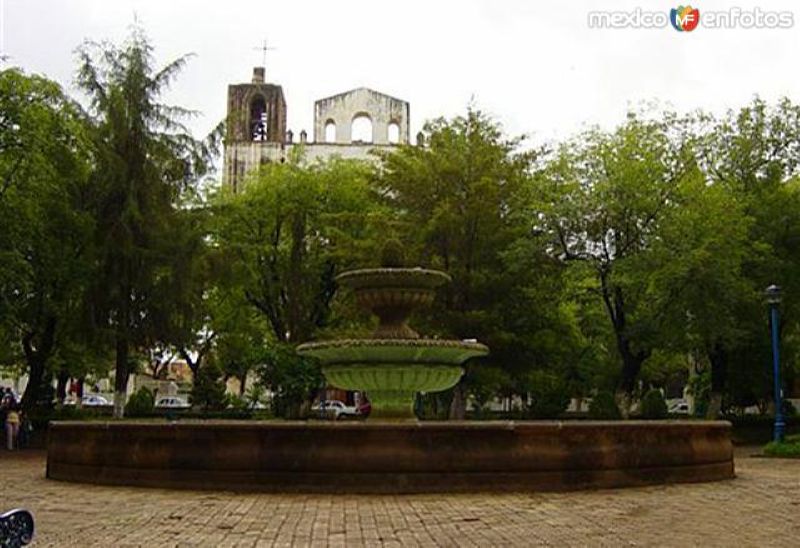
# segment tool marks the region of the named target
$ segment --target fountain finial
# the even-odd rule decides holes
[[[381,253],[381,267],[388,268],[400,268],[405,266],[405,248],[398,238],[391,238],[384,243]]]

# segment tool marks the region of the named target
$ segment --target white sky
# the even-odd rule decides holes
[[[688,34],[668,28],[652,30],[589,30],[586,17],[590,10],[667,10],[677,5],[651,0],[545,2],[530,0],[406,0],[390,2],[382,0],[226,0],[3,0],[2,47],[9,64],[53,78],[73,92],[74,50],[84,39],[121,41],[136,14],[154,44],[159,65],[189,51],[196,54],[166,99],[203,113],[192,125],[200,137],[224,117],[228,83],[250,82],[253,65],[261,64],[261,53],[255,49],[265,37],[276,49],[267,55],[267,81],[282,84],[288,105],[288,125],[296,134],[304,128],[312,135],[313,100],[364,85],[411,102],[412,136],[426,118],[461,114],[472,96],[480,107],[498,117],[510,134],[529,133],[535,142],[571,134],[586,124],[610,125],[621,121],[627,108],[655,99],[680,111],[702,108],[717,112],[746,103],[756,94],[770,100],[786,95],[800,102],[800,5],[791,1],[705,1],[693,5],[701,9],[701,27]],[[723,30],[702,28],[702,12],[731,9],[794,10],[795,27],[787,30]]]

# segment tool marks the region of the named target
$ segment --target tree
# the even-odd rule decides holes
[[[710,347],[712,405],[708,413],[713,416],[718,410],[724,392],[730,402],[754,401],[771,398],[769,363],[769,339],[762,291],[768,284],[777,283],[783,287],[786,298],[783,304],[784,365],[790,378],[798,349],[792,334],[797,332],[800,315],[800,263],[797,252],[800,241],[800,185],[797,178],[800,167],[800,107],[784,98],[772,106],[757,98],[750,104],[719,119],[707,119],[710,130],[706,133],[701,150],[702,165],[708,179],[746,218],[742,245],[731,246],[730,253],[741,260],[740,275],[742,279],[735,304],[720,316],[734,325],[738,335]]]
[[[0,339],[5,339],[13,346],[5,361],[23,361],[30,378],[23,399],[23,406],[28,410],[41,401],[51,402],[50,394],[43,397],[43,388],[48,385],[54,368],[65,370],[70,364],[63,359],[78,347],[85,351],[92,346],[86,323],[85,295],[93,270],[91,190],[87,183],[90,154],[79,111],[56,84],[38,76],[28,76],[15,68],[0,72]],[[55,366],[51,363],[59,353],[61,365]]]
[[[647,295],[650,268],[648,256],[654,243],[659,240],[664,221],[685,204],[682,188],[686,183],[700,176],[693,156],[692,137],[684,122],[670,115],[654,121],[631,114],[626,123],[611,133],[593,129],[562,146],[543,168],[537,179],[538,198],[532,215],[539,221],[540,228],[550,239],[549,251],[565,263],[575,263],[595,280],[593,290],[603,303],[621,362],[618,385],[619,397],[623,402],[632,396],[640,370],[656,344],[658,311],[653,309]]]
[[[207,150],[191,137],[181,120],[192,113],[180,107],[167,106],[157,101],[186,62],[187,56],[181,57],[157,71],[153,67],[152,48],[140,29],[135,29],[124,45],[86,43],[79,51],[78,85],[89,98],[89,113],[96,158],[92,178],[98,192],[96,241],[99,248],[99,270],[94,289],[95,312],[99,325],[108,325],[115,348],[115,416],[123,416],[132,351],[146,344],[148,329],[165,308],[157,287],[177,274],[170,271],[170,242],[174,241],[177,213],[176,205],[181,194],[207,166]]]
[[[276,342],[294,344],[310,340],[329,318],[330,306],[335,290],[334,278],[338,271],[357,262],[353,258],[358,240],[363,240],[370,232],[371,212],[376,206],[370,183],[369,165],[353,161],[334,160],[303,167],[296,162],[264,165],[248,182],[239,194],[222,193],[215,205],[215,243],[224,251],[225,263],[231,267],[225,277],[230,287],[237,287],[246,301],[262,314],[271,332],[271,339]]]
[[[647,293],[654,309],[661,311],[657,323],[662,346],[676,352],[704,355],[711,367],[711,389],[708,416],[714,419],[719,413],[726,376],[728,356],[747,334],[751,327],[741,322],[743,312],[759,301],[757,290],[745,275],[744,266],[750,255],[756,252],[758,245],[750,241],[749,234],[752,223],[737,197],[720,185],[707,185],[703,179],[694,179],[682,188],[686,198],[681,201],[683,205],[663,222],[659,239],[653,242],[645,268],[650,270],[650,286]]]
[[[498,123],[480,111],[469,107],[465,115],[450,120],[437,119],[424,126],[426,147],[402,145],[395,152],[385,155],[379,181],[387,201],[398,216],[396,236],[406,244],[414,263],[447,270],[454,282],[443,288],[423,331],[453,338],[477,338],[491,347],[489,365],[500,367],[518,381],[532,367],[552,366],[552,357],[541,343],[547,338],[543,333],[559,331],[558,315],[549,312],[558,309],[557,268],[556,262],[545,255],[527,219],[522,214],[527,199],[529,175],[536,153],[522,148],[523,138],[507,138]],[[469,378],[455,388],[451,417],[464,418]]]

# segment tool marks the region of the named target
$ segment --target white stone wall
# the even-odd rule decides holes
[[[363,144],[339,144],[314,143],[305,145],[304,155],[303,159],[305,163],[312,163],[319,159],[326,159],[337,155],[343,159],[352,159],[373,161],[377,161],[378,158],[372,151],[392,149],[397,145],[382,144],[384,145]]]
[[[258,167],[263,162],[276,162],[287,161],[293,149],[299,147],[303,147],[303,162],[307,164],[337,156],[343,159],[352,159],[372,161],[378,161],[378,156],[372,152],[379,150],[390,150],[398,145],[386,144],[379,145],[371,144],[344,144],[310,143],[303,145],[299,143],[283,145],[266,142],[245,142],[228,145],[225,150],[225,171],[223,175],[223,185],[234,185],[239,189],[247,174]]]
[[[352,120],[364,114],[372,121],[372,144],[389,144],[388,131],[390,123],[396,123],[399,128],[399,143],[409,143],[410,106],[408,102],[365,88],[358,88],[350,91],[315,101],[314,134],[315,143],[325,143],[325,127],[330,120],[336,124],[336,144],[352,144]]]

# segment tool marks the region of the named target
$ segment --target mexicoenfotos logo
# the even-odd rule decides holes
[[[691,32],[699,26],[709,29],[788,29],[794,27],[794,13],[790,11],[770,11],[755,7],[751,9],[743,9],[739,7],[732,7],[725,11],[710,11],[704,10],[701,18],[700,10],[687,5],[674,9],[659,11],[648,11],[638,7],[630,11],[588,11],[588,28],[611,29],[660,29],[672,27],[679,32]]]
[[[670,22],[675,29],[680,32],[690,32],[694,30],[699,23],[700,17],[698,9],[694,9],[690,6],[680,6],[676,9],[671,9],[670,14]]]

